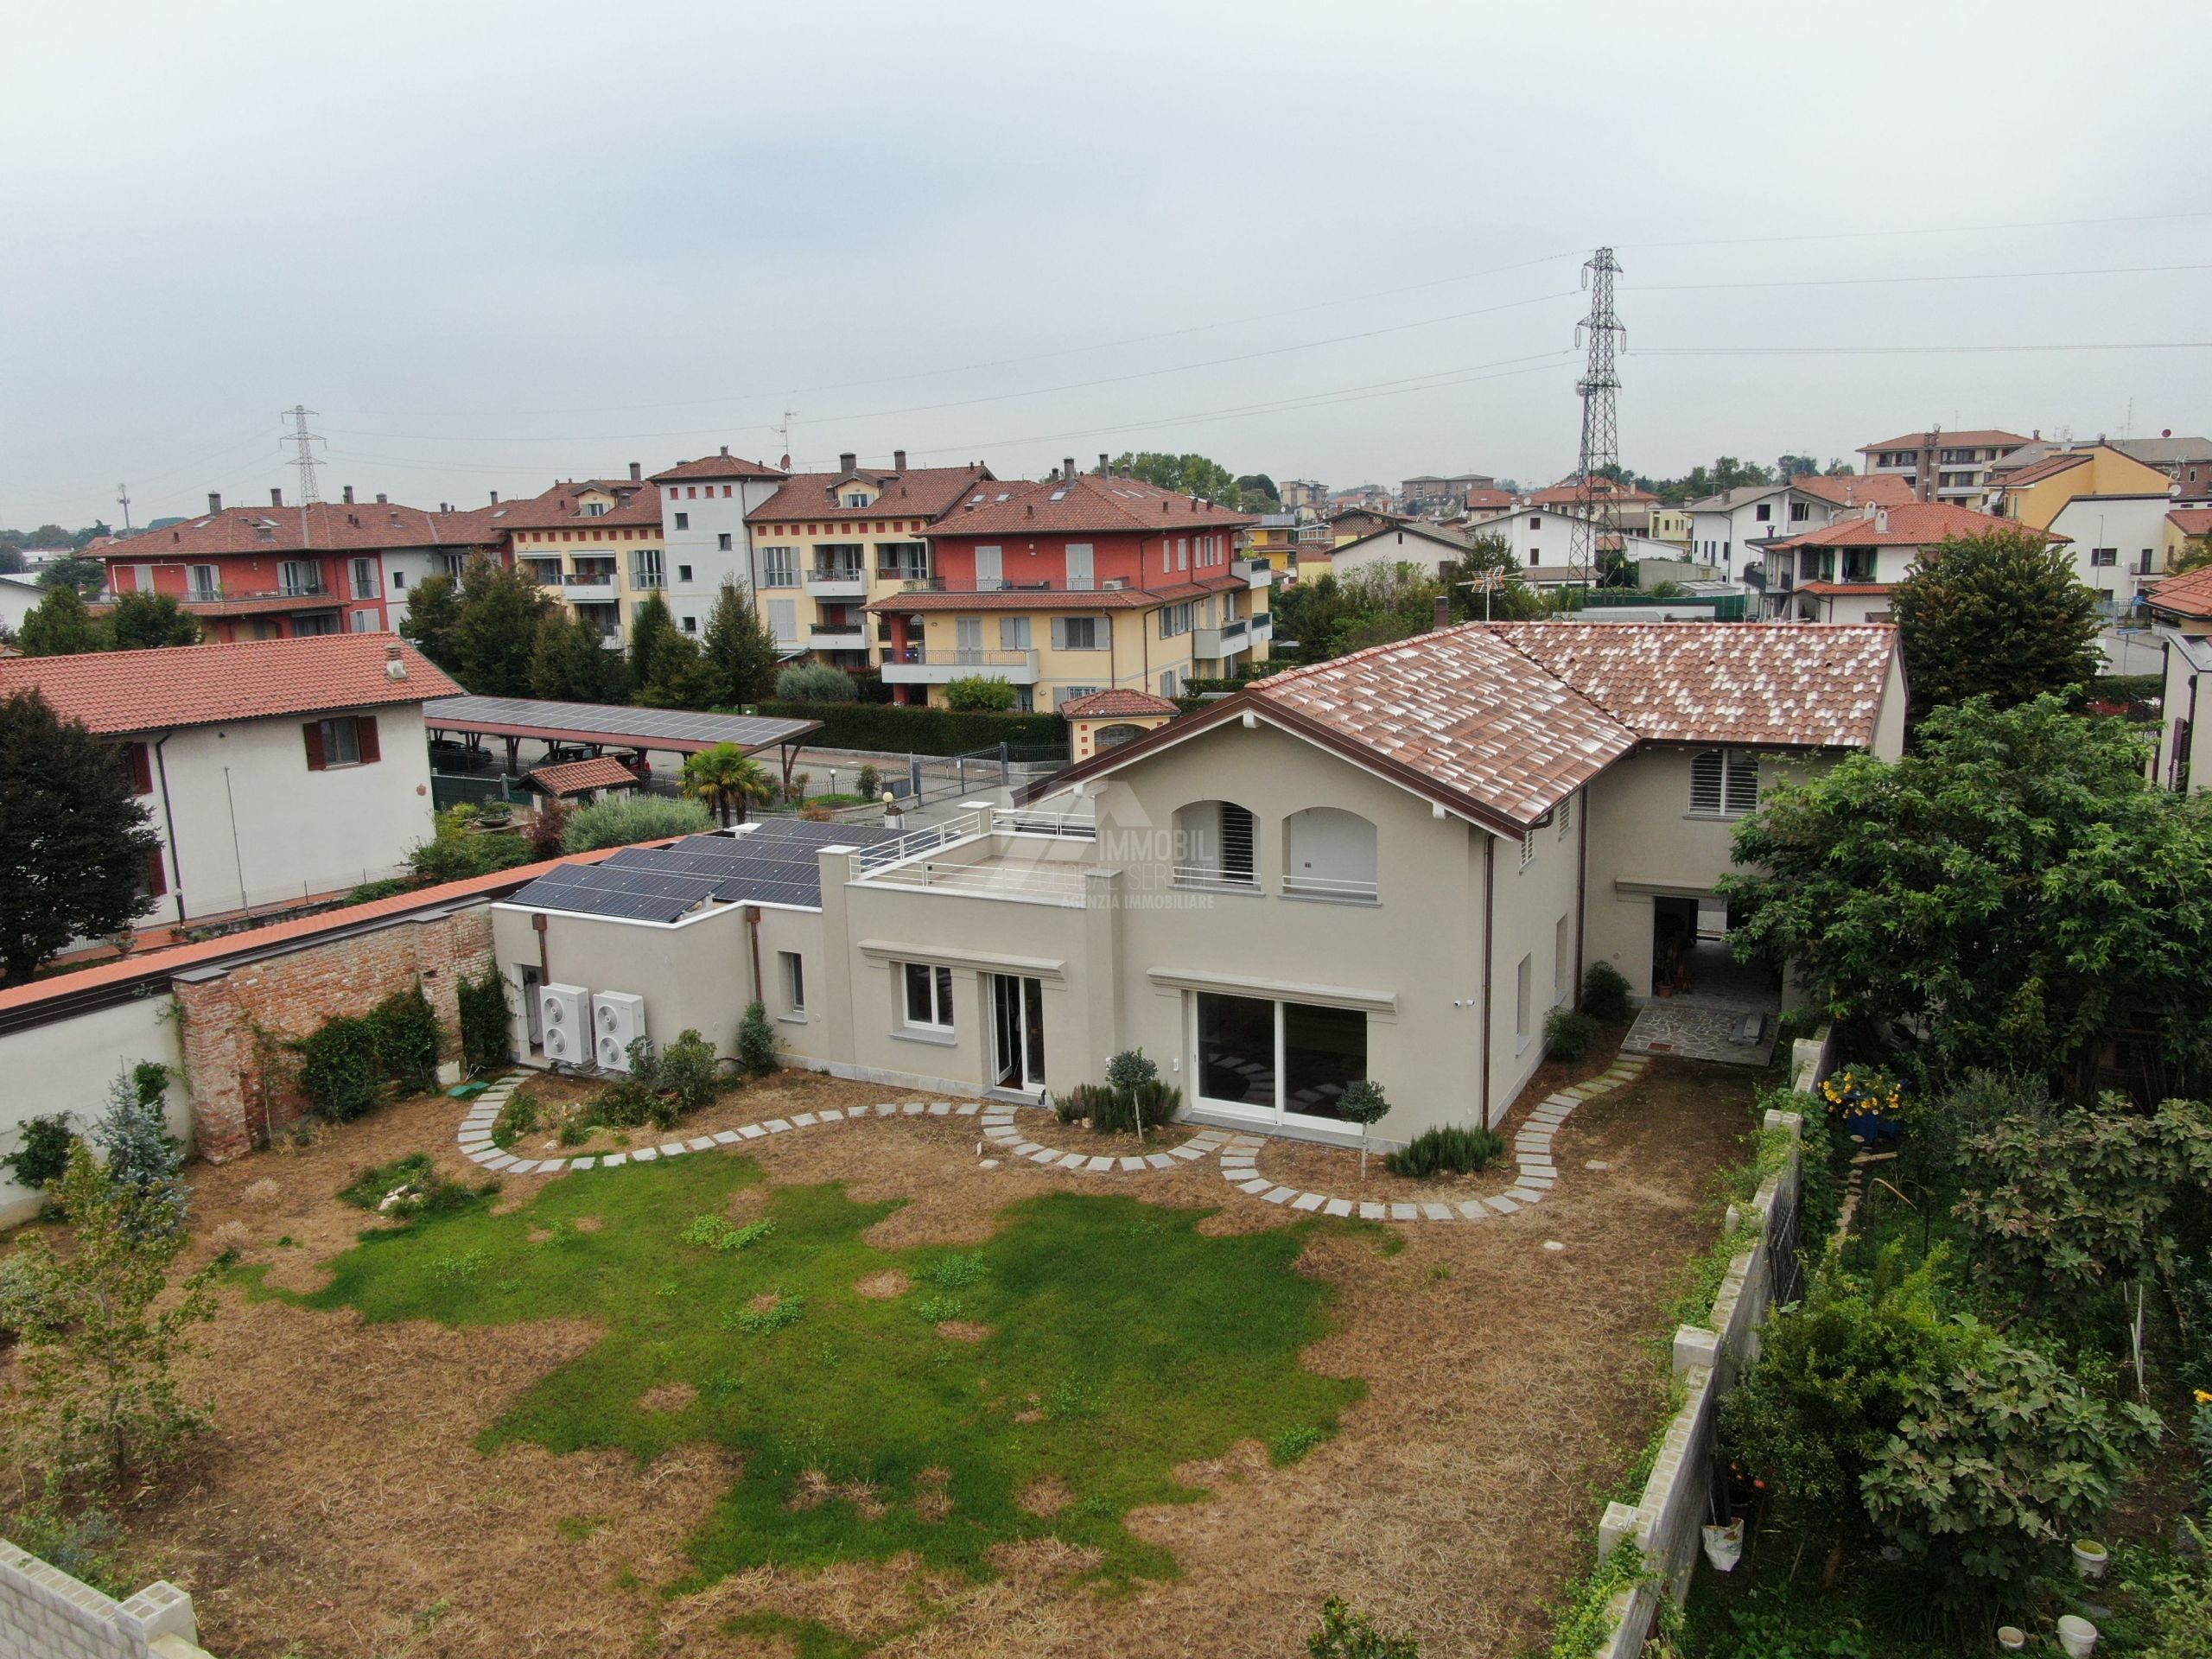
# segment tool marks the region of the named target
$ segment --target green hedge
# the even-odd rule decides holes
[[[823,729],[809,741],[826,747],[951,756],[1007,743],[1021,748],[1057,747],[1065,750],[1068,737],[1067,722],[1058,715],[979,712],[864,703],[788,702],[771,700],[756,705],[761,716],[821,721]]]

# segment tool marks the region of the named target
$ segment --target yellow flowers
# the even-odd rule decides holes
[[[1845,1116],[1892,1116],[1901,1114],[1903,1107],[1903,1087],[1896,1079],[1877,1068],[1853,1066],[1837,1071],[1820,1084],[1820,1092],[1833,1110]]]
[[[2212,1405],[2212,1392],[2201,1389],[2193,1390],[2195,1401],[2201,1405]]]

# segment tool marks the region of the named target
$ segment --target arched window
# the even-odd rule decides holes
[[[1102,727],[1096,730],[1094,740],[1096,747],[1101,750],[1115,747],[1134,741],[1144,735],[1146,728],[1132,724],[1122,723]]]
[[[1317,806],[1294,813],[1285,821],[1284,894],[1290,896],[1372,903],[1378,896],[1378,857],[1375,824],[1357,814],[1335,808]]]
[[[1244,890],[1256,889],[1255,822],[1252,812],[1238,804],[1223,801],[1200,801],[1181,807],[1174,815],[1174,875],[1177,885]]]

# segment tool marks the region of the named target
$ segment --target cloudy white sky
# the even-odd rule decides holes
[[[2212,332],[2212,101],[2176,78],[2202,23],[2184,1],[1858,3],[1314,4],[637,3],[14,3],[2,13],[10,76],[0,109],[0,525],[112,518],[118,479],[144,519],[289,486],[276,411],[303,400],[328,438],[323,482],[433,505],[731,448],[774,460],[785,410],[797,462],[986,460],[1004,477],[1128,447],[1204,450],[1236,469],[1350,482],[1465,469],[1548,480],[1573,464],[1577,266],[1601,242],[1619,250],[1624,460],[1662,474],[1718,455],[1833,454],[1929,423],[2138,434],[2209,429]],[[2166,349],[1896,352],[2149,342]]]

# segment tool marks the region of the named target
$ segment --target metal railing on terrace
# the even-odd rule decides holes
[[[1286,875],[1282,882],[1283,896],[1331,900],[1335,902],[1371,904],[1379,903],[1379,886],[1376,880],[1340,880],[1312,876]]]

